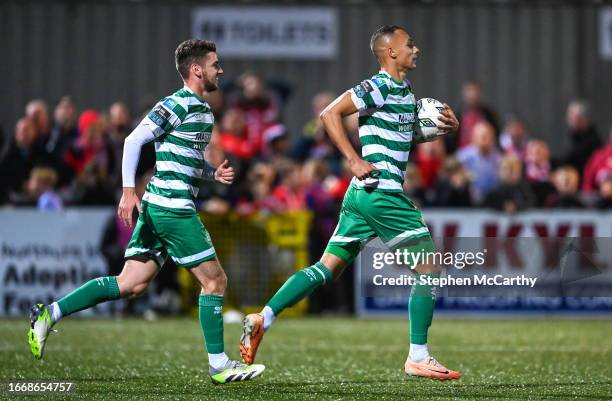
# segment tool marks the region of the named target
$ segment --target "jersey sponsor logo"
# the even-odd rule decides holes
[[[173,99],[169,98],[162,103],[166,107],[171,110],[175,107],[177,103]]]
[[[210,142],[212,133],[210,132],[200,132],[195,135],[195,139],[196,141],[205,142]]]
[[[165,124],[170,116],[170,112],[160,105],[156,107],[148,114],[148,118],[152,121],[157,125],[161,127]]]
[[[364,81],[354,87],[353,90],[357,97],[362,98],[368,93],[373,91],[374,89],[372,85],[368,81]]]
[[[383,80],[379,78],[372,78],[372,80],[375,84],[376,86],[380,88],[381,87],[385,84]]]
[[[416,118],[415,113],[402,113],[398,115],[398,122],[404,124],[410,123],[414,123],[416,120]]]

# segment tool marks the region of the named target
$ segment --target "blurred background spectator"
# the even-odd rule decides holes
[[[540,140],[530,140],[527,144],[525,162],[525,178],[530,185],[535,198],[535,205],[540,207],[543,206],[546,199],[550,194],[554,192],[554,188],[550,182],[551,168],[550,153],[548,145],[544,142]]]
[[[501,159],[499,167],[499,184],[488,193],[486,197],[483,205],[510,214],[529,208],[535,204],[534,196],[528,184],[522,178],[522,162],[517,156],[506,156]]]
[[[451,157],[446,159],[435,190],[434,205],[441,207],[470,207],[474,204],[472,198],[470,187],[470,178],[469,174],[463,166],[457,159]]]
[[[462,90],[462,104],[459,110],[458,118],[460,122],[460,127],[456,136],[448,136],[445,140],[447,143],[447,149],[452,152],[465,147],[473,143],[472,138],[474,129],[479,122],[488,122],[492,127],[495,140],[497,140],[499,129],[496,117],[492,109],[483,102],[482,97],[480,84],[474,81],[469,81],[464,84]]]
[[[529,136],[526,122],[514,114],[508,114],[497,144],[494,112],[482,102],[479,84],[468,81],[463,87],[463,107],[461,132],[446,138],[470,138],[470,144],[462,144],[456,152],[447,141],[428,142],[413,147],[405,175],[404,191],[423,207],[471,207],[479,205],[512,212],[524,210],[530,207],[583,207],[606,208],[608,178],[612,170],[612,127],[607,145],[602,147],[593,124],[588,103],[582,100],[573,100],[568,104],[566,117],[572,143],[563,157],[552,160],[549,143]],[[212,213],[224,213],[235,208],[242,214],[308,209],[322,213],[337,207],[350,183],[352,176],[343,158],[323,129],[318,115],[335,98],[332,92],[317,92],[311,100],[311,114],[300,135],[292,135],[282,120],[283,97],[260,76],[249,73],[239,76],[230,87],[230,95],[221,90],[208,97],[218,119],[205,157],[215,166],[227,158],[236,171],[236,181],[230,186],[203,183],[196,203],[198,207]],[[83,205],[115,205],[121,190],[121,168],[123,141],[143,115],[133,118],[126,104],[120,101],[113,102],[106,113],[89,108],[77,116],[77,106],[67,94],[57,102],[50,122],[45,101],[41,99],[31,100],[25,107],[25,116],[17,122],[13,136],[0,156],[4,186],[0,189],[0,201],[5,204],[22,205],[35,203],[32,197],[44,183],[58,198],[50,204]],[[143,146],[137,175],[141,176],[155,165],[154,141]],[[360,152],[357,114],[345,117],[344,124],[351,143]],[[48,167],[54,174],[36,174],[36,179],[29,176],[34,167]],[[552,173],[553,167],[565,161],[562,167]],[[149,109],[153,100],[146,100]]]
[[[593,152],[586,165],[584,171],[582,188],[587,194],[598,190],[599,184],[603,179],[603,177],[608,176],[612,171],[612,127],[610,127],[608,143],[604,147]]]
[[[504,154],[518,157],[521,161],[525,160],[527,144],[529,140],[525,122],[514,115],[509,115],[506,120],[506,123],[500,136],[500,142],[501,148]]]
[[[545,207],[556,208],[582,208],[585,206],[579,197],[579,184],[580,176],[577,170],[572,166],[567,165],[559,168],[553,172],[552,181],[556,192],[548,196]]]
[[[49,136],[50,132],[49,113],[47,104],[44,100],[36,99],[31,101],[26,105],[25,112],[25,116],[29,118],[33,122],[35,131],[36,138],[40,141],[45,141]]]
[[[495,127],[489,123],[484,121],[480,121],[474,125],[471,136],[472,143],[457,152],[457,158],[463,165],[471,175],[473,198],[479,204],[484,198],[498,183],[498,169],[501,158],[501,154],[496,147],[495,138]]]
[[[31,170],[34,166],[37,159],[35,143],[37,133],[35,124],[31,118],[23,117],[16,123],[13,137],[8,149],[0,162],[0,175],[2,186],[0,189],[0,201],[5,202],[10,202],[14,194],[24,190],[24,184],[29,176]]]
[[[244,113],[246,132],[246,139],[252,148],[255,154],[260,154],[263,144],[263,134],[266,129],[279,121],[280,107],[280,102],[276,95],[268,90],[262,78],[258,75],[248,72],[240,76],[237,80],[237,85],[239,89],[239,93],[236,98],[232,101],[231,106],[240,110]]]
[[[570,141],[565,152],[560,159],[560,164],[573,166],[577,171],[582,171],[591,155],[596,149],[602,145],[601,140],[592,121],[591,112],[589,103],[583,100],[573,100],[568,106],[566,114],[566,120],[569,130],[569,137]]]
[[[35,167],[31,172],[27,187],[27,191],[30,197],[35,203],[38,209],[42,211],[58,211],[63,209],[63,202],[60,196],[55,191],[55,187],[59,178],[56,171],[49,167]]]

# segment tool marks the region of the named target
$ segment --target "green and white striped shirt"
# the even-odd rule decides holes
[[[378,185],[374,190],[392,192],[401,192],[405,172],[413,137],[416,120],[416,100],[408,80],[401,82],[394,79],[386,72],[381,71],[377,74],[351,89],[351,97],[359,112],[359,135],[362,148],[362,158],[371,163],[379,170]],[[351,184],[358,188],[364,188],[365,182],[354,177]]]
[[[146,117],[144,123],[153,128],[155,139],[156,162],[154,174],[147,187],[142,201],[155,206],[177,212],[195,212],[195,206],[194,201],[198,194],[199,188],[208,166],[204,158],[204,151],[211,138],[214,121],[214,117],[208,103],[186,86],[173,94],[159,101]]]

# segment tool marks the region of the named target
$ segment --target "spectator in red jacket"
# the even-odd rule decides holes
[[[249,159],[256,155],[257,151],[251,142],[247,139],[247,127],[244,112],[238,108],[232,108],[227,110],[221,121],[221,128],[219,138],[220,145],[226,154],[232,155],[240,159]]]
[[[429,142],[423,143],[416,147],[415,162],[420,171],[420,173],[423,189],[428,190],[434,188],[436,184],[438,177],[444,163],[445,157],[445,149],[444,142],[440,140]]]
[[[246,138],[249,144],[253,149],[255,154],[259,154],[263,145],[263,134],[266,128],[276,123],[278,120],[280,109],[279,101],[273,95],[269,93],[262,78],[252,73],[245,73],[240,77],[238,81],[241,91],[239,98],[234,102],[233,106],[243,111],[246,123]]]
[[[612,173],[612,126],[609,133],[609,140],[606,146],[599,150],[595,151],[586,164],[584,172],[582,189],[586,192],[596,192],[599,188],[599,182],[606,176]]]
[[[599,196],[595,203],[595,207],[601,210],[605,210],[612,209],[612,172],[609,172],[604,175],[600,177],[598,184],[599,188]]]
[[[280,211],[287,211],[304,210],[306,207],[306,195],[303,184],[302,175],[302,169],[301,165],[294,163],[287,163],[280,172],[281,183],[274,190],[272,195],[278,202],[280,206]]]

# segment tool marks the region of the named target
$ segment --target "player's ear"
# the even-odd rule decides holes
[[[397,53],[395,49],[391,47],[389,47],[387,51],[388,51],[389,56],[394,59],[395,58],[397,57]]]
[[[194,63],[190,66],[192,67],[192,73],[199,79],[203,78],[202,77],[202,69],[198,64]]]

